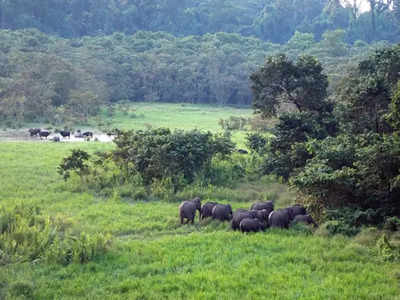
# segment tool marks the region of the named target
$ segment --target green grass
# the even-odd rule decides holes
[[[198,129],[209,130],[214,132],[222,130],[218,123],[219,119],[226,119],[232,116],[238,117],[242,116],[247,118],[252,116],[252,109],[237,108],[222,106],[215,106],[196,104],[182,104],[160,103],[134,103],[126,105],[117,105],[115,108],[115,113],[111,116],[107,114],[105,110],[100,114],[101,119],[112,124],[112,127],[123,129],[144,129],[150,126],[154,128],[159,127],[166,127],[174,129]]]
[[[127,199],[97,197],[83,187],[81,192],[73,183],[65,183],[56,172],[56,166],[71,149],[77,147],[90,152],[109,149],[111,144],[91,143],[69,144],[67,143],[10,143],[0,143],[0,205],[11,206],[21,202],[38,204],[46,214],[60,217],[72,228],[89,234],[97,232],[111,233],[115,240],[109,252],[84,265],[76,264],[65,266],[38,262],[9,265],[0,267],[0,294],[10,299],[21,299],[21,292],[35,299],[263,299],[395,299],[400,292],[399,285],[400,265],[392,263],[382,262],[373,248],[363,247],[344,237],[325,238],[292,231],[273,230],[265,233],[244,235],[230,230],[229,224],[209,220],[199,223],[197,219],[195,225],[180,226],[178,216],[178,203],[135,201]],[[267,191],[276,194],[278,207],[289,204],[292,195],[283,185],[267,180],[258,183],[243,183],[231,192],[251,198],[249,191],[263,193]],[[250,206],[250,202],[232,201],[220,191],[209,192],[209,198],[232,203],[234,208]]]

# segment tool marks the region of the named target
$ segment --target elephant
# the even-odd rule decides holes
[[[179,207],[179,211],[181,223],[182,225],[186,217],[187,221],[186,223],[188,223],[190,220],[193,225],[195,219],[196,211],[197,210],[198,210],[200,215],[201,211],[201,201],[199,197],[194,198],[194,199],[182,202]]]
[[[243,209],[237,209],[234,213],[232,218],[231,227],[233,230],[237,230],[240,229],[240,223],[243,219],[248,218],[256,218],[257,216],[256,211],[250,211]]]
[[[252,204],[250,209],[253,210],[260,210],[265,209],[269,211],[270,213],[274,208],[274,206],[272,201],[269,201],[265,202],[257,202]]]
[[[230,204],[225,205],[221,204],[217,204],[213,207],[212,212],[212,217],[213,219],[217,219],[221,221],[226,221],[224,220],[230,221],[232,218],[232,209]]]
[[[287,228],[285,229],[289,228],[290,221],[291,221],[288,209],[278,209],[280,210],[273,211],[269,214],[268,221],[270,227]]]
[[[292,225],[300,222],[304,223],[308,225],[313,224],[314,227],[318,227],[318,225],[313,219],[310,215],[297,215],[293,220],[291,223]]]
[[[261,221],[257,218],[243,218],[245,219],[241,220],[239,227],[241,232],[252,232],[265,231],[265,230],[267,227],[266,223]]]
[[[51,133],[50,131],[46,130],[40,130],[39,135],[40,138],[45,137],[47,140],[47,138]]]
[[[292,206],[285,209],[288,211],[290,217],[290,221],[291,221],[298,215],[305,215],[307,214],[306,210],[303,206],[299,204],[296,204]]]
[[[263,210],[250,210],[255,214],[255,218],[259,219],[262,222],[268,222],[268,219],[269,215],[272,211],[265,209],[261,209]]]
[[[215,208],[213,207],[219,203],[213,202],[207,202],[201,207],[200,218],[202,220],[208,217],[211,217],[212,215],[212,209]]]
[[[40,130],[39,128],[31,128],[27,131],[29,132],[31,137],[33,136],[37,136],[39,134]]]

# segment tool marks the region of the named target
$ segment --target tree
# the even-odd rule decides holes
[[[288,103],[295,106],[299,112],[308,111],[325,111],[329,106],[326,100],[328,81],[326,75],[322,73],[322,66],[314,57],[308,56],[302,56],[295,63],[289,60],[285,54],[279,54],[277,55],[268,57],[263,67],[251,74],[250,78],[252,82],[251,87],[254,96],[253,103],[256,113],[260,113],[265,117],[276,115],[280,106],[284,103]]]
[[[392,131],[385,117],[389,110],[392,94],[400,77],[400,46],[395,46],[379,50],[368,58],[360,62],[357,68],[350,73],[344,80],[342,86],[338,92],[338,99],[346,106],[342,118],[342,123],[346,125],[349,131],[357,134],[368,131],[372,131],[378,133],[388,133]]]
[[[385,11],[390,9],[388,8],[391,8],[393,1],[394,0],[368,0],[370,7],[371,24],[372,28],[373,35],[375,38],[376,34],[376,17],[383,13]]]

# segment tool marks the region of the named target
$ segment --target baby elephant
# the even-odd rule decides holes
[[[265,231],[265,230],[267,227],[266,223],[265,223],[261,221],[257,218],[244,218],[240,223],[240,231],[243,232],[254,232]]]
[[[296,215],[291,224],[294,225],[292,224],[300,223],[298,222],[304,223],[308,225],[313,224],[315,228],[319,226],[317,224],[310,215]]]
[[[232,218],[232,209],[230,204],[225,205],[221,204],[216,204],[212,210],[212,217],[213,219],[217,219],[221,221],[230,221]]]
[[[219,203],[213,202],[208,202],[204,204],[201,209],[200,218],[202,220],[208,217],[210,217],[212,216],[212,212],[213,208]]]
[[[181,223],[182,224],[184,223],[184,219],[187,219],[187,224],[190,220],[192,224],[194,223],[194,219],[196,214],[196,210],[198,210],[200,215],[201,209],[201,202],[199,197],[197,197],[191,200],[182,202],[179,207],[179,211]]]

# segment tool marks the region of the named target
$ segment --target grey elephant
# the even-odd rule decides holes
[[[269,214],[268,221],[270,227],[285,228],[289,228],[290,221],[291,221],[288,209],[278,209],[280,210],[273,211]]]
[[[243,219],[248,218],[252,218],[250,219],[256,218],[262,222],[266,223],[267,225],[269,213],[266,209],[260,210],[253,210],[237,209],[233,215],[233,216],[231,224],[231,229],[236,230],[240,229],[240,223]]]
[[[307,213],[305,207],[299,204],[294,204],[296,205],[291,206],[285,209],[288,211],[290,217],[290,221],[291,221],[298,215],[306,215]]]
[[[260,220],[262,222],[266,222],[267,224],[269,215],[272,211],[272,210],[267,209],[263,209],[261,210],[253,210],[249,211],[254,213],[256,218]]]
[[[272,201],[268,201],[266,202],[257,202],[252,204],[250,208],[250,210],[260,210],[265,209],[269,211],[270,213],[273,209],[274,211],[274,206]]]
[[[240,229],[240,223],[243,219],[248,218],[257,218],[256,211],[250,211],[243,209],[238,209],[234,212],[231,223],[231,228],[234,230],[236,230]]]
[[[198,210],[200,215],[201,209],[201,201],[199,197],[194,198],[194,199],[182,202],[179,207],[179,212],[181,223],[182,224],[184,223],[184,219],[187,219],[187,224],[190,220],[193,225],[195,217],[196,213],[196,210]]]
[[[212,209],[215,208],[213,207],[219,203],[213,202],[207,202],[201,207],[200,218],[202,220],[208,217],[212,217]]]
[[[212,217],[213,219],[217,219],[221,221],[230,221],[232,218],[232,209],[230,204],[225,205],[223,204],[216,204],[212,210]]]
[[[257,218],[244,218],[240,223],[239,227],[241,232],[254,232],[265,231],[265,230],[267,227],[266,223],[261,221]]]
[[[292,224],[300,223],[304,223],[308,225],[312,224],[314,227],[318,227],[318,225],[313,219],[310,215],[306,214],[308,215],[299,215],[295,216],[295,217],[291,223]]]

